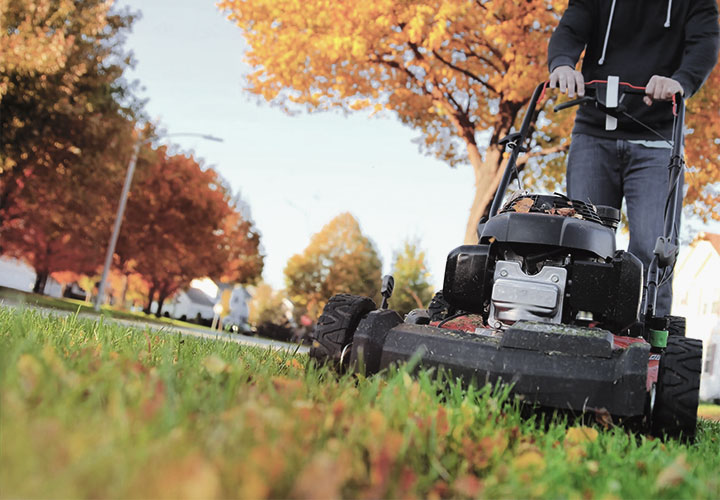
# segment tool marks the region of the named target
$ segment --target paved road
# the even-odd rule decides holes
[[[113,318],[104,315],[104,321],[109,321],[129,327],[144,329],[148,329],[155,332],[167,334],[180,334],[193,337],[220,341],[233,342],[245,345],[258,346],[272,349],[303,353],[308,353],[309,347],[262,338],[218,331],[214,333],[202,328],[198,328],[190,326],[161,325],[157,323]],[[32,308],[49,315],[66,316],[74,313],[69,311],[47,308],[12,302],[2,299],[0,302],[0,306],[10,308]],[[89,313],[80,313],[79,317],[95,321],[99,320],[100,316]]]

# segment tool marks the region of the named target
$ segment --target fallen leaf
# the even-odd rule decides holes
[[[680,454],[673,462],[667,466],[658,474],[655,485],[660,490],[666,489],[666,488],[679,485],[683,482],[689,470],[689,466],[686,462],[684,454]]]
[[[554,213],[561,216],[570,217],[574,216],[576,214],[576,210],[572,208],[557,208],[559,209],[554,209]]]
[[[527,451],[516,457],[513,461],[514,467],[519,470],[527,470],[531,469],[540,472],[544,471],[546,464],[543,455],[537,451]]]
[[[521,213],[529,213],[534,203],[532,198],[523,198],[514,203],[514,211]]]
[[[288,360],[285,364],[286,366],[294,368],[294,369],[303,370],[304,368],[303,366],[297,359],[293,358],[292,360]]]
[[[435,423],[438,436],[443,436],[443,437],[447,435],[450,429],[447,416],[447,412],[443,405],[438,405],[438,410],[437,410]]]
[[[149,482],[144,481],[137,485],[138,491],[142,491],[144,496],[165,499],[210,499],[220,497],[221,483],[219,474],[214,465],[198,453],[193,454],[169,463],[159,469],[153,469],[152,473],[144,479]]]
[[[281,394],[288,396],[293,395],[300,391],[303,387],[303,383],[301,380],[293,379],[286,378],[286,377],[275,376],[271,378],[271,382],[276,391]]]
[[[490,463],[491,459],[495,456],[502,454],[507,449],[508,441],[507,436],[499,430],[496,435],[484,437],[477,441],[469,438],[464,438],[462,443],[463,445],[462,453],[469,463],[478,470],[486,468]]]
[[[452,485],[452,489],[458,494],[463,496],[476,498],[483,489],[483,482],[475,476],[470,474],[466,474],[456,479]]]
[[[402,498],[405,499],[416,498],[413,492],[417,481],[417,475],[410,466],[405,466],[400,474],[399,487],[402,494]]]
[[[606,430],[613,427],[614,423],[611,415],[606,408],[600,408],[594,410],[595,421],[602,426]]]
[[[579,426],[568,428],[566,433],[565,442],[566,445],[575,445],[590,442],[595,442],[597,439],[599,434],[597,430],[591,427]]]
[[[344,463],[338,460],[332,455],[326,452],[319,452],[311,458],[309,462],[298,475],[297,479],[293,487],[291,496],[295,498],[326,500],[341,498],[341,488],[345,481],[348,470]]]
[[[388,486],[392,471],[401,451],[404,442],[404,438],[402,434],[396,431],[389,431],[385,435],[379,442],[380,446],[370,448],[370,487],[366,493],[369,498],[378,498],[386,496]]]
[[[19,380],[21,388],[26,395],[31,394],[35,389],[41,376],[42,368],[41,364],[36,358],[29,354],[24,354],[19,357],[17,364],[17,369],[19,376]]]
[[[217,356],[212,355],[205,358],[202,363],[207,372],[213,375],[219,374],[227,370],[228,366],[226,362]]]

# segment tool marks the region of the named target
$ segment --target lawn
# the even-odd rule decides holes
[[[314,366],[306,356],[132,329],[108,323],[0,308],[0,497],[5,498],[254,498],[419,497],[720,498],[720,423],[702,419],[697,444],[688,445],[629,435],[620,428],[583,427],[558,420],[548,423],[520,418],[518,410],[498,391],[467,389],[425,373],[414,379],[401,369],[370,378],[346,376],[338,378],[326,369]]]
[[[169,318],[156,316],[152,314],[146,314],[142,312],[134,312],[105,305],[101,306],[100,311],[96,311],[91,303],[85,301],[67,298],[61,298],[26,292],[10,288],[0,286],[0,304],[3,300],[14,303],[64,311],[81,313],[155,324],[162,326],[176,326],[196,328],[213,332],[209,327]]]

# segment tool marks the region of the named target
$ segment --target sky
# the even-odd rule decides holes
[[[147,99],[146,113],[169,134],[192,133],[212,134],[225,140],[217,143],[191,137],[167,138],[218,171],[250,206],[252,218],[260,232],[265,255],[264,279],[276,288],[284,288],[283,270],[289,257],[306,249],[311,237],[337,215],[348,210],[359,222],[363,233],[375,243],[383,263],[383,272],[390,273],[393,255],[408,238],[417,238],[425,251],[433,285],[440,289],[447,253],[463,242],[464,231],[473,195],[473,176],[470,166],[451,168],[445,163],[422,154],[414,141],[420,134],[390,118],[370,117],[366,110],[348,116],[335,112],[289,115],[248,93],[244,77],[251,70],[243,61],[244,40],[240,29],[225,18],[211,0],[124,0],[117,4],[142,13],[124,45],[135,53],[136,67],[126,75],[141,82],[140,97]]]

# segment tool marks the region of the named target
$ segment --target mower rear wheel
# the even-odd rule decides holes
[[[677,316],[667,316],[668,320],[668,331],[669,335],[674,336],[685,337],[686,331],[686,321],[685,317]]]
[[[352,339],[359,322],[370,312],[376,309],[375,303],[368,297],[345,294],[339,294],[332,297],[326,305],[314,331],[310,353],[310,357],[322,362],[328,362],[341,369],[341,359],[343,350],[352,343]]]
[[[687,441],[693,441],[696,433],[697,415],[701,371],[702,349],[702,341],[678,336],[669,336],[667,346],[660,360],[652,419],[652,434],[658,437],[682,438]]]

